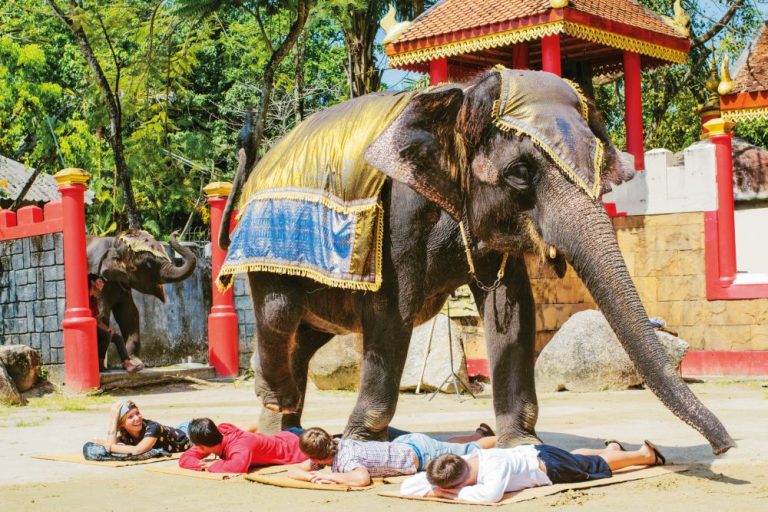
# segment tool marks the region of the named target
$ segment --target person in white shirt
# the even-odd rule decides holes
[[[481,449],[464,456],[445,454],[431,461],[426,467],[426,472],[419,473],[407,479],[401,486],[400,493],[407,496],[431,496],[472,502],[491,503],[500,501],[505,493],[517,491],[527,488],[563,483],[569,483],[611,477],[612,471],[635,465],[660,465],[666,462],[664,457],[652,443],[647,441],[636,451],[627,451],[617,441],[608,441],[605,449],[579,449],[569,452],[550,445],[523,445],[512,448]]]

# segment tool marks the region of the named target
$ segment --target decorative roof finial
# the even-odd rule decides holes
[[[732,79],[730,75],[729,66],[729,58],[726,54],[721,65],[721,78],[717,90],[720,95],[727,95],[734,89],[735,83]]]
[[[411,25],[411,21],[403,21],[398,23],[395,16],[396,12],[393,4],[391,4],[387,13],[381,20],[380,25],[386,34],[383,43],[384,45],[393,41]]]
[[[683,7],[681,0],[676,0],[673,6],[674,17],[662,16],[662,20],[678,34],[686,38],[690,37],[690,29],[691,21],[689,16]]]
[[[551,7],[556,9],[560,8],[564,8],[568,6],[569,4],[569,0],[550,0],[550,5]]]

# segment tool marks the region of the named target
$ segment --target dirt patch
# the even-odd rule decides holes
[[[715,457],[702,437],[668,412],[648,390],[577,394],[571,393],[541,394],[538,433],[547,442],[567,449],[602,446],[602,439],[616,438],[635,448],[645,439],[652,439],[671,462],[692,464],[688,472],[592,489],[564,493],[514,505],[515,512],[547,509],[593,511],[603,510],[685,512],[693,510],[763,511],[768,497],[768,445],[765,432],[768,417],[762,381],[693,384],[693,391],[718,415],[740,446],[721,457]],[[466,507],[383,498],[372,491],[342,493],[278,488],[237,480],[219,482],[150,473],[140,467],[104,468],[31,459],[34,454],[80,450],[84,442],[103,434],[110,402],[120,396],[33,400],[29,407],[0,409],[0,445],[6,458],[0,468],[0,492],[4,510],[22,511],[75,510],[79,512],[116,510],[175,511],[192,505],[195,509],[258,512],[305,510],[335,512],[378,510],[411,512],[452,511]],[[250,426],[261,411],[249,383],[208,386],[177,385],[131,393],[147,417],[172,425],[199,416]],[[393,425],[405,429],[443,434],[471,431],[482,421],[494,426],[490,396],[458,401],[455,395],[439,395],[431,402],[424,396],[402,395]],[[341,431],[356,400],[355,393],[310,391],[305,412],[305,426],[320,426],[332,431]],[[396,484],[376,489],[395,492]]]

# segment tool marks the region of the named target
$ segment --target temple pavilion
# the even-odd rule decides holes
[[[735,78],[730,81],[727,66],[723,69],[723,77],[718,90],[721,94],[720,107],[723,118],[736,122],[743,120],[768,120],[768,23],[763,23],[753,39],[744,51],[735,65]]]
[[[690,49],[687,25],[689,20],[677,1],[675,18],[664,18],[630,0],[442,0],[410,23],[404,22],[390,28],[384,42],[391,67],[429,74],[432,85],[449,80],[461,80],[498,64],[511,68],[544,70],[576,81],[591,96],[593,77],[620,72],[624,74],[625,84],[627,151],[634,155],[636,169],[644,169],[644,153],[642,119],[641,71],[658,66],[687,62]]]

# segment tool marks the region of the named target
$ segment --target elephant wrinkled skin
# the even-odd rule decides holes
[[[132,296],[132,289],[155,297],[165,302],[163,284],[182,281],[191,275],[195,268],[196,258],[190,250],[178,243],[173,234],[170,238],[170,246],[183,257],[184,261],[181,266],[176,267],[167,255],[163,246],[148,233],[141,230],[130,230],[117,237],[87,237],[88,272],[103,276],[105,284],[99,296],[100,321],[109,326],[111,313],[113,314],[125,341],[129,355],[139,357],[141,346],[139,313]]]
[[[383,284],[378,292],[358,292],[326,287],[305,278],[259,272],[249,274],[257,326],[255,355],[256,389],[266,408],[263,423],[267,429],[299,424],[306,382],[307,366],[312,354],[335,334],[363,332],[364,348],[359,398],[344,432],[345,437],[382,440],[396,407],[399,385],[412,328],[437,314],[451,291],[468,282],[484,321],[493,390],[493,401],[500,446],[539,442],[535,430],[538,411],[533,368],[535,326],[534,303],[523,257],[525,251],[538,251],[562,275],[566,261],[572,265],[597,302],[647,385],[672,412],[704,435],[718,454],[736,445],[721,423],[692,393],[672,367],[657,340],[618,247],[612,225],[597,197],[615,184],[630,178],[633,171],[624,165],[594,112],[571,86],[554,75],[545,72],[493,70],[466,84],[454,84],[426,90],[415,96],[390,126],[366,149],[366,161],[389,177],[380,195],[385,214],[384,229]],[[236,182],[243,182],[256,159],[243,149]],[[471,278],[459,222],[463,219],[478,281]],[[503,270],[496,289],[487,287]],[[517,130],[518,120],[534,120]],[[333,107],[315,116],[331,115]],[[366,96],[349,101],[367,102]],[[228,200],[236,201],[237,190]]]

